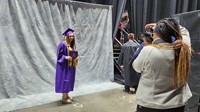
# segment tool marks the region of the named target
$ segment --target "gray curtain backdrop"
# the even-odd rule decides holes
[[[126,1],[128,0],[73,0],[76,1],[86,2],[98,4],[112,5],[113,9],[112,7],[112,15],[113,19],[112,17],[113,23],[112,21],[113,26],[112,24],[113,28],[113,38],[116,37],[116,33],[117,33],[121,18],[122,14],[124,11],[126,5]]]
[[[77,49],[79,52],[80,58],[76,76],[75,87],[78,88],[88,85],[99,84],[112,81],[114,77],[113,68],[112,33],[112,10],[111,6],[94,5],[85,3],[81,3],[70,1],[59,1],[53,0],[53,2],[37,0],[0,0],[0,103],[3,99],[14,98],[18,96],[23,96],[43,93],[45,92],[54,91],[55,70],[57,45],[61,42],[63,38],[62,33],[69,27],[75,28],[75,37]]]

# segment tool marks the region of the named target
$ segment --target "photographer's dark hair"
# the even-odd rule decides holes
[[[141,44],[143,42],[142,35],[143,37],[143,33],[141,32],[137,33],[137,34],[136,38],[139,43]]]
[[[180,34],[180,29],[179,24],[176,22],[177,21],[171,18],[166,18],[164,19],[163,19],[157,22],[155,29],[155,31],[161,39],[165,41],[165,42],[172,43],[172,38],[170,37],[174,36],[176,40],[178,39],[182,39],[181,32]]]
[[[186,87],[186,85],[188,80],[188,76],[190,69],[190,54],[191,56],[190,46],[189,46],[183,42],[181,47],[179,49],[175,49],[175,69],[174,78],[173,78],[175,86],[178,87],[182,85],[183,82]],[[175,40],[182,40],[182,33],[181,35],[179,24],[174,19],[170,18],[166,18],[157,22],[154,32],[162,39],[166,42],[171,43],[172,43],[172,36],[176,37],[175,38]]]
[[[146,38],[146,39],[148,43],[152,43],[153,40],[152,35],[153,34],[149,33],[146,32],[142,34],[142,38]]]

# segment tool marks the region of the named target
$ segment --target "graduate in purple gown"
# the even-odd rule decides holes
[[[76,71],[76,66],[78,62],[78,57],[74,59],[70,56],[69,57],[69,52],[74,51],[76,51],[75,47],[75,43],[74,34],[73,35],[74,30],[70,28],[68,28],[63,34],[65,38],[64,37],[64,41],[63,41],[58,45],[57,50],[57,58],[56,71],[55,88],[55,92],[58,93],[62,93],[62,103],[66,104],[71,103],[72,103],[72,99],[70,98],[68,94],[69,92],[74,90],[75,75]]]

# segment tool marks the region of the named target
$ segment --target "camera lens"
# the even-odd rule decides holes
[[[153,33],[154,32],[153,27],[154,26],[151,26],[147,28],[146,31],[146,32]]]

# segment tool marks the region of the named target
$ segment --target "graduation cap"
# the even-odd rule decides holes
[[[68,36],[69,34],[73,34],[74,30],[75,29],[69,28],[63,33],[63,35]]]

